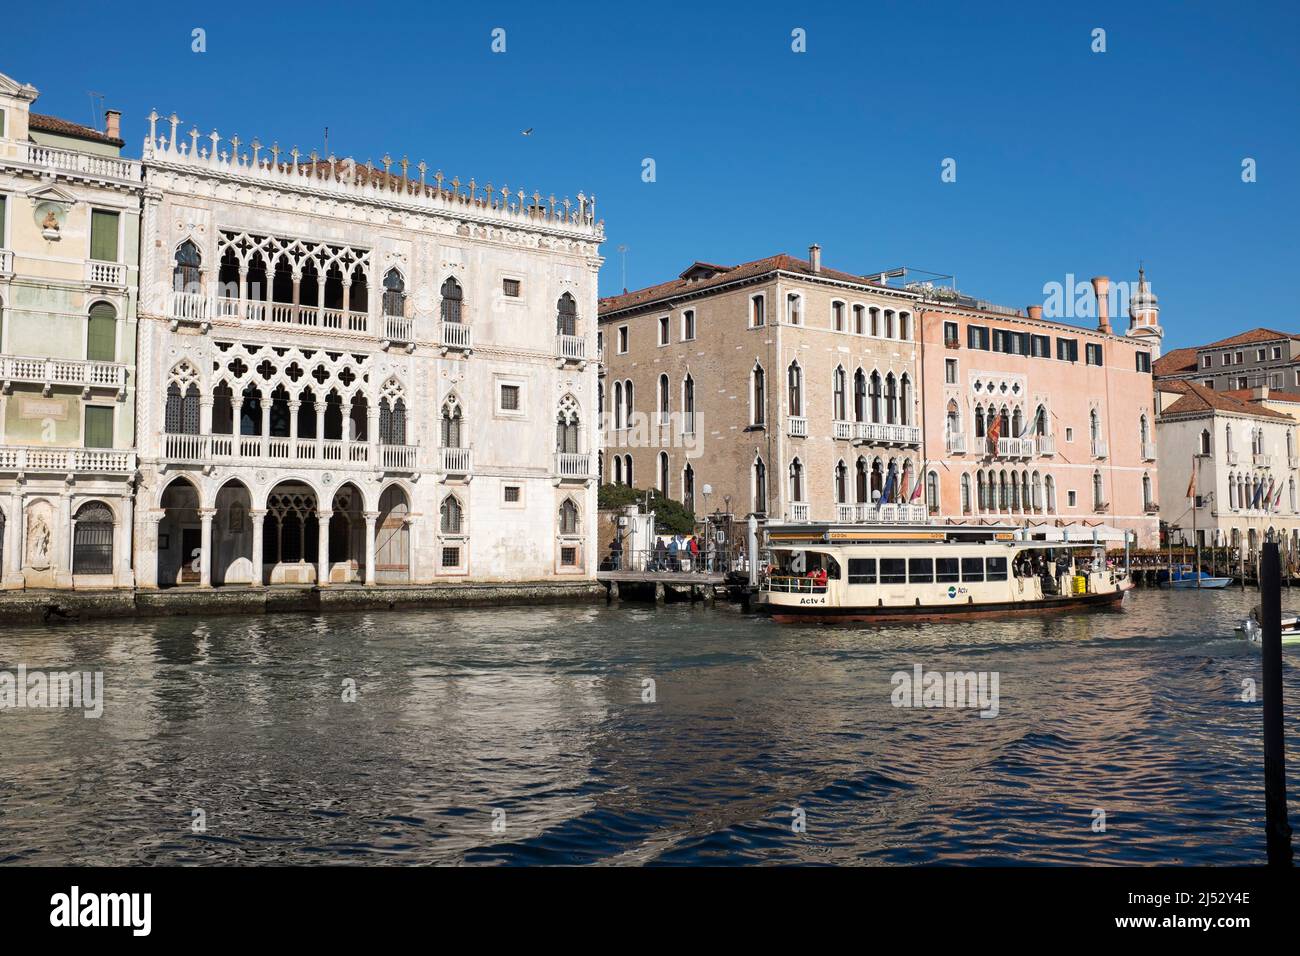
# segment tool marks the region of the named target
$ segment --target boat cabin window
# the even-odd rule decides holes
[[[960,580],[959,573],[959,559],[955,558],[935,558],[936,568],[936,581],[940,583],[946,583],[957,582]]]
[[[867,584],[874,585],[876,581],[876,559],[860,558],[849,558],[848,563],[848,584]]]
[[[908,561],[909,580],[914,583],[932,583],[934,578],[934,570],[933,559],[927,558],[913,558]]]
[[[880,584],[906,583],[906,560],[901,559],[880,559]]]
[[[980,582],[984,580],[984,558],[961,558],[961,576],[963,582]]]
[[[1004,581],[1007,580],[1007,557],[990,557],[986,559],[986,568],[987,580],[991,581],[1000,580]]]

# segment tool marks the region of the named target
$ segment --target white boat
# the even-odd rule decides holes
[[[1052,612],[1116,607],[1133,584],[1126,571],[1107,562],[1103,541],[1039,540],[1021,529],[975,526],[770,525],[765,536],[769,560],[760,578],[756,604],[779,622],[838,622],[922,620]]]
[[[1290,645],[1300,644],[1300,617],[1292,616],[1283,616],[1281,620],[1281,644]],[[1258,620],[1256,611],[1252,611],[1251,615],[1234,629],[1253,643],[1261,644],[1263,633],[1262,628]]]

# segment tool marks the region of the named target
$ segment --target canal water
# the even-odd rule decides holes
[[[1260,654],[1231,630],[1256,599],[1253,592],[1144,592],[1130,594],[1124,612],[1005,621],[873,627],[783,627],[728,607],[598,606],[109,621],[0,629],[0,669],[103,671],[105,709],[97,720],[67,710],[0,710],[0,864],[392,863],[545,864],[931,863],[1256,864],[1264,862],[1261,703],[1243,701],[1243,687],[1260,681]],[[983,718],[976,709],[895,706],[895,673],[925,671],[997,674],[997,715]],[[1294,650],[1286,649],[1290,793],[1300,795],[1300,686]]]

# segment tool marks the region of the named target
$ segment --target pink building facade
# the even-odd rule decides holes
[[[1093,279],[1097,305],[1098,327],[1086,328],[1043,319],[1041,307],[1030,307],[1027,314],[987,311],[950,302],[929,301],[920,312],[926,499],[932,513],[947,521],[1081,529],[1107,527],[1135,532],[1137,547],[1159,547],[1158,463],[1151,364],[1158,355],[1161,335],[1153,295],[1134,297],[1128,334],[1114,334],[1109,320],[1108,279]]]

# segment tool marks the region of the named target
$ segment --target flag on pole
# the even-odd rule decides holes
[[[987,430],[987,436],[990,447],[990,454],[997,454],[999,436],[1001,427],[1001,416],[995,414]]]
[[[880,498],[880,504],[889,503],[893,492],[895,480],[895,473],[891,470],[888,474]]]
[[[1265,509],[1269,509],[1272,503],[1273,493],[1276,483],[1276,479],[1271,479],[1264,495],[1263,502]]]
[[[1194,468],[1193,470],[1185,497],[1190,498],[1194,498],[1195,494],[1196,476]]]
[[[914,482],[914,486],[909,500],[914,503],[921,495],[923,482],[919,479]],[[928,466],[928,462],[924,462],[921,471],[921,476],[924,476],[926,467]]]
[[[1264,485],[1261,478],[1256,484],[1251,504],[1251,508],[1258,508],[1264,491]]]
[[[1282,487],[1281,483],[1278,483],[1276,493],[1273,502],[1273,509],[1275,510],[1279,508],[1282,491]]]

